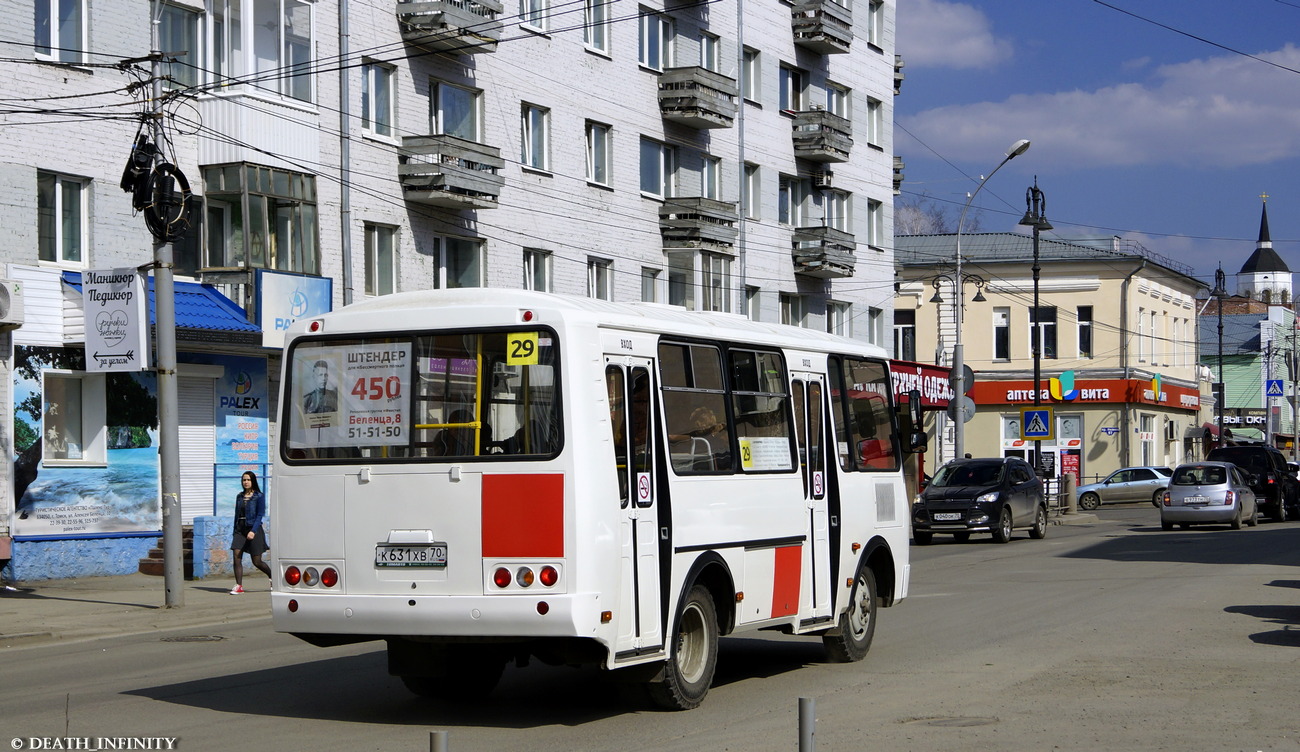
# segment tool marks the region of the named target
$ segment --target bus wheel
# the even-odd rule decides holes
[[[472,649],[467,645],[448,654],[445,660],[445,670],[435,676],[421,675],[404,675],[400,677],[405,687],[415,695],[451,702],[461,702],[479,700],[489,695],[499,682],[505,668],[505,657],[498,653]]]
[[[829,661],[842,663],[860,661],[867,655],[874,635],[878,605],[874,573],[863,564],[856,577],[848,608],[840,617],[838,627],[830,633],[822,635]]]
[[[676,621],[676,632],[669,648],[669,654],[661,680],[650,683],[648,687],[651,700],[661,708],[672,710],[685,710],[697,707],[708,693],[715,671],[718,647],[718,626],[715,606],[708,590],[697,584],[690,591],[681,606]]]

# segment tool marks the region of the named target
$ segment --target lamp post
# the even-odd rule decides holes
[[[1224,446],[1225,442],[1224,407],[1226,400],[1226,384],[1224,380],[1223,341],[1223,298],[1226,293],[1226,279],[1221,267],[1215,271],[1215,286],[1211,294],[1218,300],[1217,309],[1218,363],[1218,388],[1216,398],[1216,411],[1219,436],[1219,446]]]
[[[1052,231],[1053,227],[1047,220],[1045,214],[1045,196],[1037,185],[1037,179],[1035,175],[1034,185],[1026,190],[1026,212],[1019,224],[1032,227],[1032,247],[1033,263],[1032,267],[1033,297],[1031,319],[1032,328],[1033,390],[1034,405],[1036,409],[1041,403],[1041,369],[1043,329],[1039,297],[1040,265],[1039,261],[1040,231]],[[1036,472],[1042,473],[1041,439],[1035,439],[1033,453],[1033,466]]]
[[[965,398],[967,387],[964,374],[965,367],[962,334],[963,292],[961,282],[957,282],[954,306],[955,334],[954,339],[952,381],[957,404],[954,434],[954,457],[959,458],[964,456],[964,428],[967,417]],[[966,215],[973,200],[991,177],[1004,165],[1012,159],[1026,152],[1030,145],[1030,140],[1022,139],[1013,143],[999,164],[986,176],[981,176],[976,189],[968,195],[959,218],[957,227],[955,256],[956,270],[955,279],[962,280],[961,235]]]

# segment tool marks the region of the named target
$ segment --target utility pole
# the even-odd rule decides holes
[[[183,579],[183,544],[179,470],[179,447],[176,344],[175,339],[175,304],[173,270],[173,245],[164,237],[156,237],[154,247],[154,282],[156,369],[159,412],[159,452],[163,529],[165,604],[168,608],[184,606]],[[151,42],[152,105],[151,130],[155,145],[166,144],[162,130],[162,58],[158,29],[161,20],[156,16],[152,19]],[[164,161],[160,147],[155,156],[155,168]],[[170,200],[170,186],[165,194]]]
[[[1226,400],[1226,384],[1224,380],[1223,343],[1223,298],[1226,293],[1226,278],[1220,266],[1215,273],[1215,286],[1212,293],[1217,299],[1218,369],[1218,392],[1216,400],[1216,410],[1219,435],[1219,446],[1225,446],[1224,404]]]

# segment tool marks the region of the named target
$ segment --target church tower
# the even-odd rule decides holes
[[[1257,247],[1240,270],[1238,295],[1274,304],[1289,304],[1292,299],[1292,275],[1286,264],[1274,250],[1270,238],[1266,204],[1267,194],[1263,194],[1264,201]]]

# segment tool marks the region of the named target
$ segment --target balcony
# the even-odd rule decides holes
[[[500,0],[447,0],[413,1],[400,0],[397,4],[397,14],[402,37],[406,42],[430,51],[472,54],[495,51],[501,35],[502,23],[496,18],[505,8]]]
[[[738,231],[736,227],[739,217],[737,203],[699,197],[678,197],[666,199],[660,208],[660,228],[665,249],[691,248],[733,253]]]
[[[793,257],[796,274],[824,279],[852,277],[856,261],[855,253],[856,243],[853,235],[830,227],[796,227],[793,236]]]
[[[665,69],[659,77],[659,101],[662,117],[666,120],[699,129],[727,128],[732,126],[737,112],[738,86],[736,80],[698,66]]]
[[[849,160],[850,151],[853,143],[851,121],[824,109],[794,112],[793,133],[794,156],[818,162],[844,162]]]
[[[505,178],[499,172],[505,166],[499,149],[448,135],[403,137],[400,155],[399,175],[405,199],[431,206],[453,209],[483,209],[496,207]]]
[[[819,54],[848,53],[853,38],[851,9],[833,0],[796,0],[792,9],[792,24],[795,44]]]

